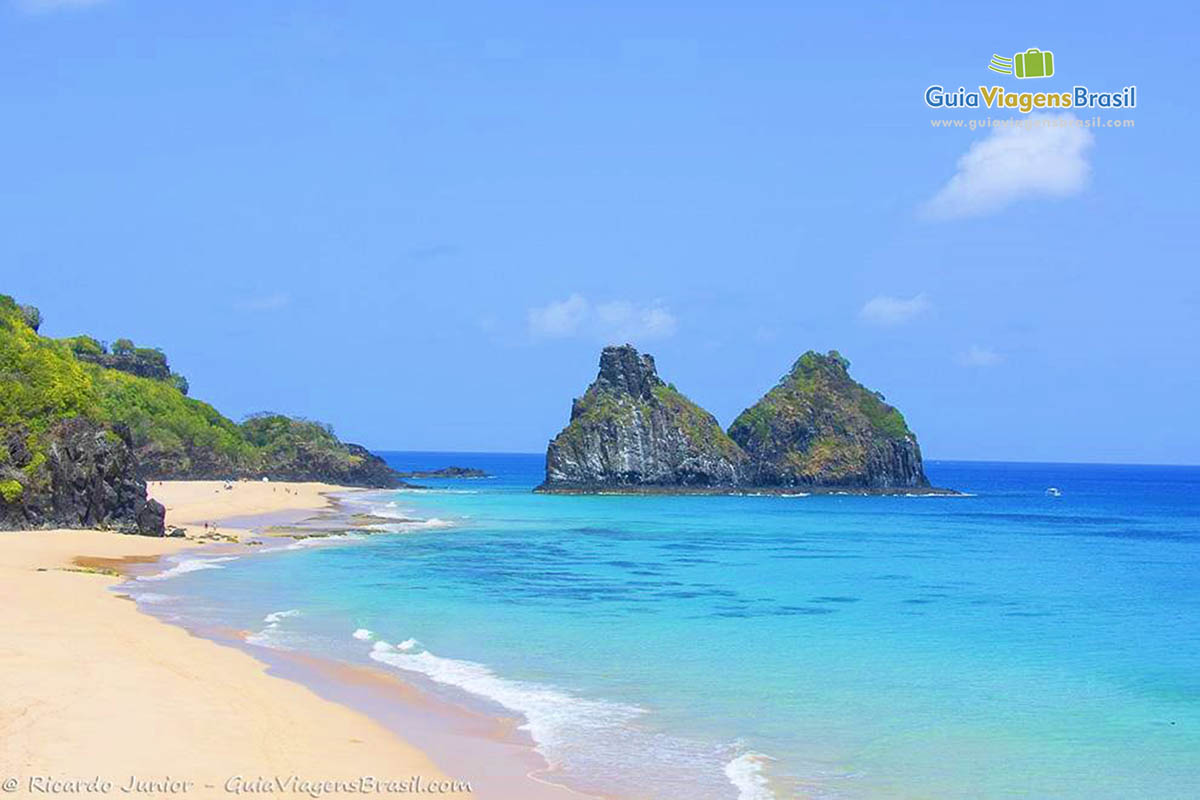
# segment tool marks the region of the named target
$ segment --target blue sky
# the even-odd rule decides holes
[[[911,3],[866,9],[749,3],[608,4],[570,8],[558,3],[155,3],[148,0],[17,0],[0,8],[4,164],[2,290],[42,308],[49,335],[89,334],[162,347],[199,396],[236,418],[266,408],[330,421],[343,436],[375,448],[539,451],[566,421],[571,399],[588,385],[602,344],[627,338],[656,356],[662,375],[729,424],[807,349],[840,349],[857,377],[903,409],[929,458],[1199,463],[1200,317],[1195,82],[1200,22],[1193,4],[968,7]],[[1135,129],[997,139],[995,132],[931,128],[933,117],[1011,117],[1008,112],[932,112],[922,98],[930,83],[1036,90],[1138,86],[1138,109],[1105,116],[1135,119]],[[988,59],[1031,47],[1055,52],[1056,78],[1022,82],[986,71]]]

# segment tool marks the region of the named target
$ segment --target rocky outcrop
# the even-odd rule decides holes
[[[370,488],[402,488],[410,486],[384,460],[358,444],[337,442],[333,448],[324,442],[302,442],[256,454],[252,458],[238,461],[212,449],[198,445],[169,448],[150,442],[135,449],[138,474],[147,480],[218,480],[244,479],[257,480],[265,477],[276,481],[323,482],[337,485]]]
[[[343,452],[339,453],[311,443],[303,443],[292,452],[268,454],[266,463],[251,477],[266,476],[274,480],[295,481],[315,481],[339,485],[376,488],[397,488],[407,486],[384,461],[361,445],[349,443],[342,444]]]
[[[409,486],[400,479],[400,475],[388,465],[384,460],[361,445],[353,443],[344,443],[352,459],[357,459],[354,465],[344,472],[343,477],[338,481],[332,481],[345,485],[378,488],[396,488]]]
[[[105,344],[85,334],[61,340],[70,347],[75,357],[80,361],[143,378],[170,383],[184,395],[188,393],[189,386],[185,377],[171,371],[166,355],[159,348],[138,348],[129,339],[120,339],[113,343],[111,349]]]
[[[653,358],[628,345],[603,349],[598,376],[581,398],[574,399],[569,424],[549,444],[546,460],[546,478],[539,491],[599,491],[607,489],[688,487],[699,488],[731,488],[740,484],[746,455],[723,431],[714,417],[659,378]]]
[[[32,329],[35,333],[39,331],[42,321],[42,317],[40,311],[37,307],[30,305],[21,305],[20,310],[25,324]]]
[[[76,357],[83,361],[93,363],[103,367],[150,379],[165,381],[171,380],[172,375],[165,355],[158,351],[149,349],[139,349],[134,351],[125,352],[103,353],[77,352]]]
[[[574,401],[570,424],[548,445],[545,481],[537,490],[547,492],[646,491],[723,492],[795,492],[848,491],[890,493],[932,490],[924,473],[919,445],[899,411],[849,377],[847,361],[836,352],[803,354],[780,383],[736,419],[726,435],[711,415],[659,379],[653,359],[627,346],[604,348],[598,377],[583,396]]]
[[[384,488],[404,485],[384,461],[360,446],[341,442],[326,425],[279,415],[257,415],[239,426],[205,403],[186,397],[186,381],[170,372],[165,355],[156,349],[138,348],[128,339],[116,340],[110,348],[87,335],[58,340],[37,334],[41,313],[0,294],[0,528],[105,527],[162,535],[164,508],[146,497],[145,479],[267,477]]]
[[[898,410],[885,402],[884,397],[854,381],[848,374],[849,362],[834,350],[824,356],[811,351],[800,357],[788,374],[757,403],[740,414],[729,429],[729,434],[751,458],[747,480],[757,486],[787,488],[826,487],[873,490],[928,489],[918,442]]]
[[[474,478],[485,478],[489,476],[485,471],[477,468],[470,468],[458,466],[449,466],[441,468],[424,470],[407,471],[398,473],[401,478],[438,478],[451,479]]]
[[[22,427],[12,427],[5,432],[4,443],[8,458],[0,473],[0,527],[9,529],[73,527],[111,528],[150,535],[163,535],[165,510],[162,505],[146,498],[146,483],[136,476],[128,430],[119,427],[115,429],[78,417],[59,421],[44,435],[44,458],[35,459],[27,446],[28,434]]]

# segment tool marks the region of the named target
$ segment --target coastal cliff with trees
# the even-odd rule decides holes
[[[849,362],[835,351],[823,355],[811,351],[802,355],[778,384],[738,416],[726,432],[712,416],[658,376],[654,359],[628,345],[603,348],[597,378],[573,404],[569,424],[552,440],[547,448],[545,481],[537,491],[557,493],[618,492],[728,492],[751,491],[800,492],[847,491],[870,493],[943,492],[930,486],[923,469],[919,444],[899,410],[849,376]]]
[[[0,528],[61,527],[110,527],[155,534],[163,531],[163,507],[146,497],[145,480],[176,478],[313,480],[345,485],[386,488],[404,485],[396,473],[362,446],[341,442],[327,424],[263,413],[236,424],[208,404],[187,396],[187,381],[171,371],[162,352],[119,339],[110,348],[86,335],[59,340],[40,335],[41,312],[0,294]]]

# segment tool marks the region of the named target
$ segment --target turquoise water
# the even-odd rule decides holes
[[[540,749],[573,785],[657,798],[882,797],[1192,798],[1200,790],[1200,468],[934,462],[926,466],[933,483],[971,492],[969,497],[568,497],[532,495],[543,465],[538,455],[385,454],[399,468],[464,463],[496,474],[485,481],[427,481],[435,490],[356,497],[380,513],[426,520],[396,525],[393,534],[176,568],[172,578],[144,583],[147,600],[180,616],[261,630],[260,645],[308,649],[416,674],[522,712]]]

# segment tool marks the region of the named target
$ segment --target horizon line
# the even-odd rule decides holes
[[[1200,463],[1173,462],[1169,463],[1106,461],[1069,461],[1013,460],[990,458],[924,458],[925,463],[1015,464],[1079,466],[1131,466],[1154,467],[1200,467]],[[375,448],[367,448],[375,453],[411,453],[467,455],[500,455],[545,456],[544,451],[472,450],[442,450]]]

